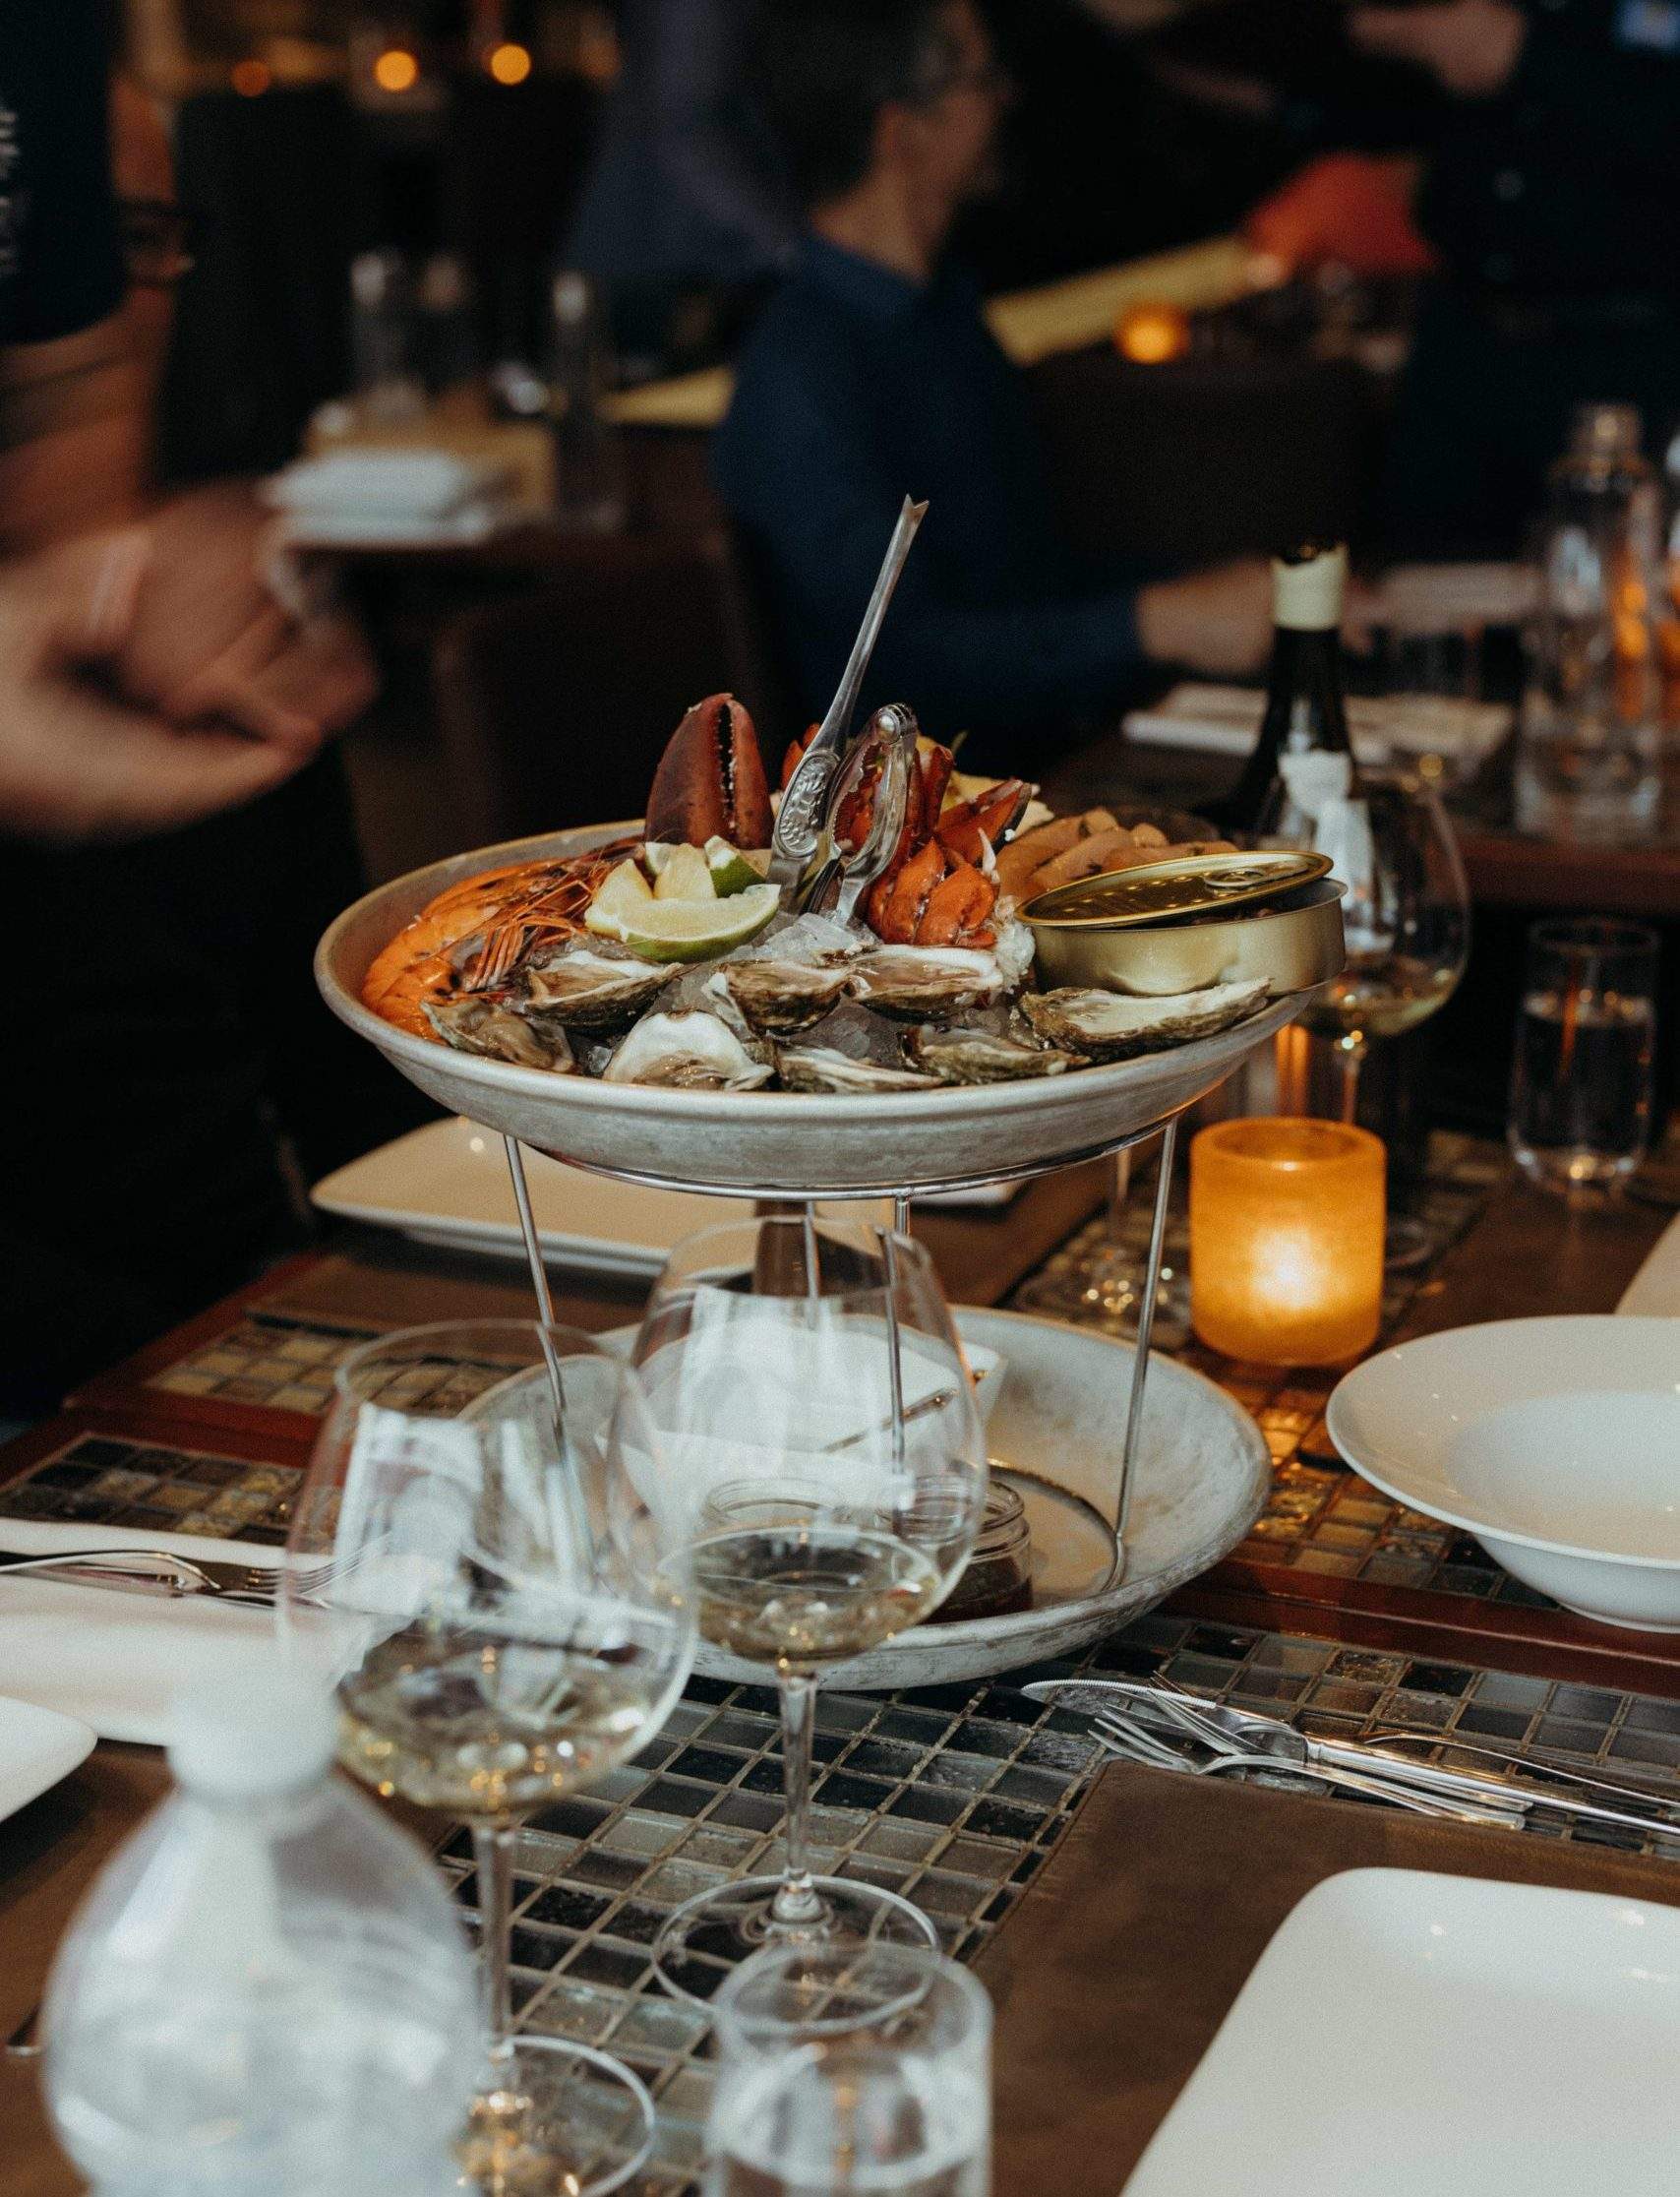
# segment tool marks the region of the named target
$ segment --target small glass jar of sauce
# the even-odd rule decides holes
[[[1015,1488],[992,1472],[980,1532],[972,1556],[947,1600],[933,1616],[931,1622],[956,1621],[1022,1613],[1032,1608],[1031,1535],[1022,1499]]]

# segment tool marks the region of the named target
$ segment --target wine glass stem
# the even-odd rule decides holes
[[[772,1925],[792,1929],[809,1926],[821,1918],[822,1904],[811,1883],[809,1856],[809,1818],[811,1752],[816,1685],[810,1677],[783,1676],[780,1686],[783,1739],[786,1822],[786,1856],[783,1876],[771,1908]]]
[[[1343,1037],[1337,1048],[1341,1084],[1341,1120],[1345,1125],[1355,1125],[1359,1077],[1367,1051],[1367,1042],[1361,1035]]]
[[[482,1823],[473,1825],[473,1841],[477,1879],[480,1924],[480,1970],[483,2012],[492,2067],[501,2067],[512,2059],[510,1967],[514,1833],[510,1825]]]

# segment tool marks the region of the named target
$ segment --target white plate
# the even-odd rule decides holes
[[[923,1625],[824,1675],[824,1682],[853,1690],[955,1682],[1068,1654],[1153,1609],[1176,1588],[1220,1560],[1245,1537],[1272,1485],[1269,1453],[1254,1420],[1207,1378],[1159,1356],[1151,1361],[1124,1573],[1117,1582],[1090,1591],[1099,1513],[1111,1527],[1133,1355],[1131,1347],[1063,1323],[1008,1312],[957,1307],[956,1323],[964,1345],[990,1348],[1003,1360],[1002,1383],[987,1422],[988,1451],[1013,1471],[1026,1504],[1035,1547],[1035,1608],[1016,1615]],[[761,1683],[763,1672],[702,1642],[695,1668],[709,1676]]]
[[[1617,1305],[1618,1314],[1680,1316],[1680,1215],[1670,1223],[1640,1268]]]
[[[1140,1059],[1003,1084],[860,1096],[823,1096],[757,1090],[736,1093],[616,1084],[471,1056],[397,1028],[362,1006],[360,988],[372,961],[411,918],[448,886],[494,866],[582,851],[633,827],[620,824],[548,834],[456,856],[383,885],[337,917],[317,946],[317,983],[330,1007],[440,1105],[580,1167],[659,1187],[791,1197],[835,1198],[953,1190],[1039,1174],[1133,1140],[1217,1087],[1246,1057],[1298,1012],[1302,998],[1286,997],[1217,1035]]]
[[[6,1819],[67,1776],[89,1755],[95,1742],[95,1734],[89,1726],[66,1715],[20,1700],[0,1697],[0,1820]]]
[[[1680,2141],[1673,2073],[1680,2056],[1680,1912],[1610,1897],[1402,1870],[1360,1869],[1325,1879],[1298,1904],[1276,1933],[1124,2190],[1136,2197],[1673,2197]]]
[[[1603,1313],[1507,1320],[1447,1331],[1385,1350],[1348,1374],[1334,1391],[1326,1414],[1330,1434],[1343,1455],[1379,1490],[1412,1508],[1472,1533],[1514,1575],[1586,1617],[1646,1629],[1680,1630],[1680,1321]]]
[[[458,1118],[426,1125],[343,1166],[315,1186],[311,1198],[322,1210],[373,1225],[395,1228],[414,1242],[522,1259],[523,1250],[502,1140],[495,1132]],[[531,1153],[526,1168],[540,1239],[549,1257],[572,1268],[618,1277],[653,1279],[677,1242],[696,1229],[752,1216],[752,1202],[618,1182]],[[1004,1185],[931,1202],[990,1206],[1007,1204],[1020,1186]]]

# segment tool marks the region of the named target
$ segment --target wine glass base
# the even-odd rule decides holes
[[[822,1913],[807,1925],[776,1923],[771,1910],[782,1879],[767,1875],[742,1879],[694,1897],[675,1910],[652,1946],[654,1970],[669,1991],[692,2003],[705,2003],[734,1967],[769,1944],[809,1943],[817,1946],[885,1942],[937,1950],[937,1932],[919,1909],[898,1895],[854,1880],[820,1876],[810,1880],[822,1903]]]
[[[1384,1269],[1389,1272],[1407,1272],[1425,1263],[1442,1248],[1439,1234],[1418,1218],[1391,1213],[1387,1219],[1384,1249]]]
[[[648,2091],[630,2071],[603,2052],[564,2040],[520,2036],[510,2058],[495,2069],[499,2088],[482,2090],[470,2108],[467,2127],[454,2152],[464,2176],[462,2187],[489,2197],[602,2197],[629,2181],[646,2162],[654,2143],[654,2109]]]

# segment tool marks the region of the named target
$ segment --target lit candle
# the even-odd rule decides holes
[[[1332,1365],[1354,1355],[1374,1341],[1380,1321],[1385,1215],[1385,1151],[1379,1137],[1353,1127],[1309,1120],[1235,1120],[1204,1129],[1192,1142],[1190,1175],[1191,1305],[1194,1331],[1206,1345],[1233,1357],[1268,1365]]]

